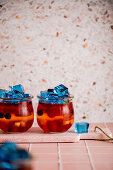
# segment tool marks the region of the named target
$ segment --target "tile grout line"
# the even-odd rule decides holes
[[[86,145],[86,149],[87,149],[90,162],[92,169],[95,170],[94,164],[92,159],[91,152],[90,151],[87,143],[86,140],[84,141]]]
[[[30,142],[28,152],[32,151],[31,150],[31,144]]]
[[[59,165],[59,170],[63,170],[62,166],[61,155],[60,149],[60,145],[61,144],[57,143],[58,149],[58,155],[59,161],[58,159]]]

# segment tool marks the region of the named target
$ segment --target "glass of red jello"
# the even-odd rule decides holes
[[[32,96],[27,96],[29,97],[21,98],[15,98],[17,99],[12,98],[8,98],[0,97],[0,129],[4,131],[5,132],[25,132],[32,126],[34,119],[34,114],[32,102]]]
[[[46,132],[64,132],[68,130],[72,125],[74,121],[74,111],[73,104],[72,99],[73,101],[73,96],[69,95],[71,96],[60,98],[62,97],[58,97],[58,102],[54,102],[54,99],[51,98],[49,101],[48,99],[43,97],[37,96],[39,99],[39,101],[37,109],[37,120],[38,124],[43,131]]]

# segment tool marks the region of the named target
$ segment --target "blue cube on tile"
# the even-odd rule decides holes
[[[54,89],[54,93],[58,94],[59,97],[62,97],[66,95],[67,97],[69,95],[68,90],[69,89],[62,84],[60,84],[60,85],[55,87]]]
[[[24,95],[25,90],[24,92],[24,87],[20,84],[16,85],[11,87],[11,91],[15,93],[23,93]]]
[[[78,122],[76,123],[75,124],[75,132],[78,133],[88,133],[89,123],[87,122]]]

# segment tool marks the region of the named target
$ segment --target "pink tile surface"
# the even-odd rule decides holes
[[[54,163],[57,162],[58,162],[58,154],[57,153],[55,154],[48,154],[44,153],[46,154],[34,154],[34,157],[33,162],[37,162],[42,163],[40,162],[47,163],[53,163],[54,161]]]
[[[83,153],[79,154],[80,153],[76,154],[61,154],[61,161],[65,163],[76,163],[80,162],[78,163],[85,162],[89,163],[89,159],[88,154],[83,154],[85,153],[81,154]]]
[[[77,162],[79,163],[75,162],[77,163],[64,163],[62,164],[63,170],[91,170],[91,168],[90,164],[86,162],[85,163],[81,162],[83,163]]]
[[[34,170],[59,170],[59,164],[57,163],[35,163],[32,165],[33,169]]]
[[[91,150],[92,154],[106,154],[104,155],[108,154],[112,154],[113,157],[113,147],[108,147],[104,146],[106,147],[90,147],[90,152]]]
[[[75,143],[48,143],[18,143],[19,147],[27,149],[33,156],[32,164],[33,168],[33,170],[113,170],[113,142],[108,142],[92,140],[80,140],[79,142]],[[112,131],[113,124],[109,123],[107,125]],[[105,124],[101,124],[101,128],[105,128]],[[91,127],[95,126],[94,123]]]
[[[80,148],[76,147],[69,147],[65,148],[67,147],[63,147],[60,149],[61,153],[65,154],[64,153],[66,154],[67,153],[71,154],[69,153],[74,154],[83,153],[87,153],[87,151],[85,147],[78,147]]]
[[[102,147],[113,147],[113,143],[111,142],[100,141],[92,140],[87,140],[88,146],[91,147],[99,147],[97,148]]]
[[[113,162],[99,162],[95,163],[95,169],[98,170],[113,170]]]
[[[35,144],[32,144],[30,148],[30,152],[35,153],[57,153],[57,143],[50,143],[52,144],[48,143],[44,143],[40,144],[39,143]]]
[[[61,148],[64,147],[62,148],[67,147],[85,147],[85,142],[82,140],[81,139],[78,143],[77,142],[75,146],[75,143],[60,143],[60,146]]]

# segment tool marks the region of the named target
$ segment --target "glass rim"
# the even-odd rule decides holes
[[[4,97],[0,97],[0,99],[5,100],[20,100],[24,99],[22,100],[28,99],[32,99],[33,97],[33,95],[28,96],[30,97],[19,98],[15,98],[9,97],[11,98]],[[7,91],[4,89],[0,89],[0,91]]]
[[[63,97],[59,98],[61,97],[57,98],[61,100],[66,99],[73,99],[74,97],[75,96],[71,95],[68,97],[61,98]],[[41,95],[37,95],[37,98],[42,99],[47,99],[47,96],[46,98],[44,97],[39,96]]]

